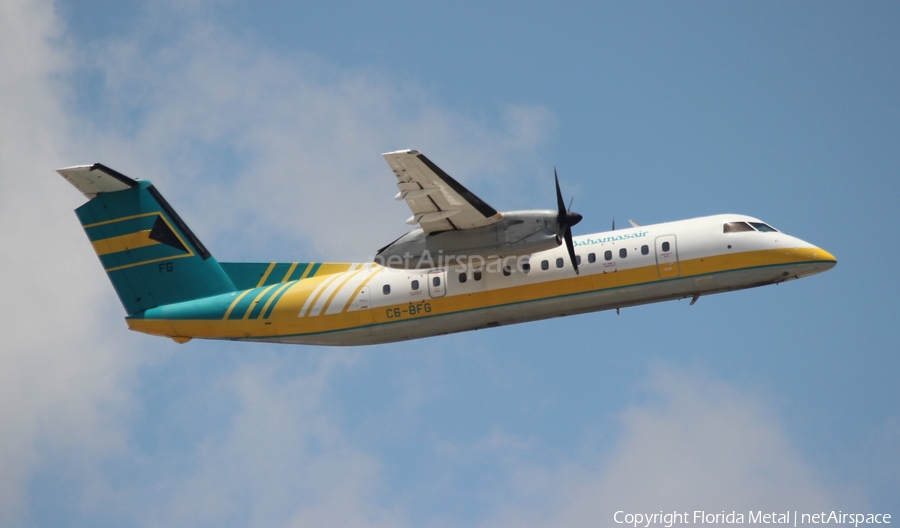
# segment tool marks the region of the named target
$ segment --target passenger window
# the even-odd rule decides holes
[[[624,258],[623,259],[627,257],[627,250],[626,248],[622,248],[619,250],[619,254],[620,258]]]
[[[576,255],[576,263],[577,265],[581,265],[581,260],[582,260],[580,255]]]
[[[649,253],[649,246],[647,245],[643,245],[641,248],[641,254],[644,255],[648,255]]]
[[[549,264],[548,260],[543,260],[541,263],[541,269],[544,270],[548,270],[549,268]]]
[[[386,295],[390,294],[391,289],[389,284],[385,284],[383,287],[383,294]]]
[[[510,276],[511,272],[511,269],[507,266],[504,265],[502,269],[502,271],[503,275],[507,277]]]
[[[433,276],[432,282],[434,287],[439,287],[441,284],[441,279],[439,276],[435,276],[434,278]]]
[[[467,274],[464,272],[459,274],[459,282],[461,283],[465,283],[467,280]]]
[[[745,222],[729,222],[724,224],[723,231],[724,233],[728,233],[748,231],[755,231],[750,225]]]
[[[413,280],[411,283],[411,290],[415,291],[418,290],[419,290],[419,281],[417,280]]]
[[[588,258],[588,263],[595,263],[596,261],[596,257],[595,253],[589,253]]]
[[[670,243],[668,242],[663,242],[662,245],[662,250],[663,252],[667,252],[670,251]]]
[[[563,268],[564,264],[564,262],[563,258],[557,258],[556,261],[556,267],[559,268]]]
[[[473,279],[476,281],[480,281],[482,278],[482,272],[480,271],[474,271],[473,274]]]
[[[611,261],[612,259],[612,252],[611,250],[607,250],[604,254],[604,257],[606,261]]]
[[[530,265],[530,263],[526,262],[521,265],[523,273],[529,273],[531,268]]]

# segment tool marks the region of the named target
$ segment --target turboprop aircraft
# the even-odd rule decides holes
[[[834,255],[749,216],[728,214],[643,226],[632,222],[630,228],[573,237],[571,230],[583,217],[566,209],[556,177],[557,209],[498,212],[414,149],[383,154],[396,178],[399,189],[396,199],[406,201],[414,215],[406,223],[419,226],[378,251],[374,262],[354,263],[302,262],[219,263],[149,181],[132,179],[99,163],[65,168],[57,171],[90,200],[75,211],[125,310],[129,329],[186,342],[194,338],[327,345],[361,345],[392,342],[669,300],[690,298],[693,305],[700,296],[778,283],[823,272],[837,265]]]

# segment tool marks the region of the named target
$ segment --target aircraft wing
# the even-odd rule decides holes
[[[411,225],[418,223],[426,234],[444,231],[469,229],[491,225],[499,221],[503,216],[446,173],[417,150],[405,150],[382,154],[398,179],[398,187],[400,191],[395,198],[406,201],[414,215],[406,222]]]

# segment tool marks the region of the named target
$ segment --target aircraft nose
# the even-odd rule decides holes
[[[827,265],[827,269],[829,269],[837,264],[837,258],[829,252],[821,248],[817,248],[815,254],[815,259],[821,261]]]

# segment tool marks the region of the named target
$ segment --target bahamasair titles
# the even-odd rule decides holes
[[[385,343],[676,299],[691,299],[692,305],[700,296],[778,283],[823,272],[836,265],[836,257],[821,248],[784,233],[755,218],[732,213],[652,225],[631,224],[630,228],[573,237],[572,228],[583,218],[566,207],[556,179],[557,209],[498,212],[416,150],[406,150],[383,154],[400,188],[395,198],[406,202],[413,213],[406,223],[417,227],[378,250],[373,262],[353,263],[313,262],[218,262],[149,180],[135,180],[99,163],[65,168],[57,171],[90,200],[75,211],[125,310],[129,329],[182,342],[196,338],[324,345],[357,345]]]

